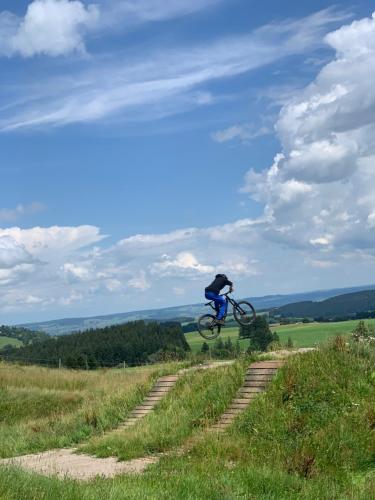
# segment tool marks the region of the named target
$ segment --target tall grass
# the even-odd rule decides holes
[[[70,446],[78,443],[92,435],[117,426],[143,398],[152,385],[155,378],[163,374],[172,373],[185,365],[176,363],[120,370],[99,370],[94,372],[61,370],[54,370],[37,367],[24,367],[0,363],[0,456],[4,458],[22,454],[46,450],[56,447]]]
[[[163,451],[179,446],[196,431],[203,429],[221,415],[229,404],[242,382],[244,370],[243,363],[238,362],[233,365],[189,373],[179,379],[176,385],[154,411],[142,419],[132,427],[125,430],[121,433],[91,439],[81,450],[101,457],[116,456],[123,460]]]

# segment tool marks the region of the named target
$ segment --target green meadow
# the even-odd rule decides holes
[[[286,344],[289,337],[291,338],[295,347],[312,347],[316,344],[319,344],[328,340],[332,337],[339,335],[349,335],[358,323],[358,321],[347,321],[343,322],[295,324],[275,326],[270,329],[276,331],[282,344]],[[205,339],[200,336],[198,332],[186,333],[186,338],[193,352],[199,352]],[[221,336],[225,341],[228,337],[234,342],[238,339],[239,331],[238,327],[222,328]],[[244,350],[248,347],[248,340],[244,339],[240,341],[241,348]],[[365,323],[375,325],[375,319],[365,320]],[[206,341],[209,345],[213,343],[212,341]]]
[[[5,346],[7,345],[11,345],[17,347],[19,347],[23,345],[22,342],[17,339],[15,339],[7,337],[0,336],[0,350]]]

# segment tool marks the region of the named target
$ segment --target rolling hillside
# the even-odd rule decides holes
[[[284,317],[310,317],[315,318],[320,317],[330,319],[328,318],[351,316],[360,313],[375,311],[375,290],[367,290],[358,292],[345,294],[330,298],[320,302],[304,301],[286,305],[273,310],[273,314],[278,314]]]
[[[97,328],[102,328],[113,325],[132,321],[143,320],[149,320],[168,321],[175,320],[186,321],[186,318],[198,317],[205,309],[202,303],[159,309],[145,310],[90,317],[58,319],[54,320],[34,323],[23,324],[22,326],[38,331],[43,331],[54,336],[63,335],[74,332]],[[349,293],[372,289],[375,289],[375,285],[365,285],[367,286],[336,289],[312,291],[303,293],[284,295],[271,295],[260,297],[250,297],[249,299],[257,310],[267,310],[280,307],[289,304],[304,301],[309,301],[308,303],[323,301],[328,298]]]

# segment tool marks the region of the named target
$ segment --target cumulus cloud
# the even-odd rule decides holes
[[[173,275],[176,276],[184,275],[197,276],[197,274],[204,274],[213,273],[215,269],[213,266],[201,263],[197,259],[193,253],[189,252],[179,252],[174,260],[167,255],[163,256],[162,260],[151,265],[151,273],[163,276]]]
[[[375,242],[374,212],[375,208],[375,90],[371,75],[375,73],[375,14],[371,17],[356,21],[327,35],[325,40],[336,52],[335,58],[323,67],[314,81],[295,95],[282,107],[276,128],[282,147],[272,166],[260,172],[251,171],[247,173],[244,189],[257,201],[264,204],[265,213],[270,221],[266,233],[268,237],[295,247],[318,248],[323,252],[353,248],[372,248]]]
[[[80,0],[34,0],[28,6],[27,11],[23,19],[19,18],[11,13],[4,12],[0,14],[0,54],[9,55],[18,54],[24,57],[29,57],[41,54],[55,57],[77,51],[84,52],[85,48],[83,37],[84,32],[94,27],[99,17],[99,11],[96,5],[91,4],[86,7]]]
[[[165,297],[166,305],[170,305],[170,294],[187,297],[194,289],[194,296],[207,285],[215,272],[226,272],[235,279],[242,280],[259,274],[258,263],[255,259],[256,248],[249,250],[248,242],[258,225],[248,220],[242,220],[221,227],[189,228],[162,234],[138,234],[107,246],[99,244],[103,237],[98,228],[90,226],[41,228],[37,227],[29,229],[13,228],[0,230],[0,285],[2,289],[2,298],[0,302],[6,308],[30,310],[36,305],[41,310],[47,308],[61,312],[59,308],[66,308],[101,307],[110,304],[118,310],[131,307],[139,308],[143,300],[148,308],[156,295]],[[234,252],[233,241],[239,241]],[[33,301],[30,297],[36,297],[38,301]],[[127,305],[121,306],[123,300]]]
[[[23,245],[19,243],[13,238],[5,235],[1,236],[0,234],[0,269],[9,269],[13,268],[22,264],[31,264],[34,260],[32,256],[26,249]]]
[[[19,245],[23,247],[34,257],[41,260],[49,257],[52,253],[56,259],[70,254],[77,250],[102,240],[105,236],[100,234],[99,227],[85,225],[87,226],[66,227],[54,226],[46,228],[40,227],[34,227],[30,229],[23,229],[16,227],[0,229],[0,238],[8,236]]]

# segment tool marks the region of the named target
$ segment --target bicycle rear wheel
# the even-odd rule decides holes
[[[198,330],[201,336],[207,340],[212,340],[218,337],[220,333],[221,329],[221,325],[217,325],[215,316],[209,314],[205,314],[198,319]]]
[[[240,301],[234,305],[233,310],[234,315],[235,319],[240,325],[245,326],[250,325],[254,321],[256,317],[256,313],[254,307],[248,302],[244,301]]]

